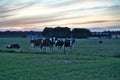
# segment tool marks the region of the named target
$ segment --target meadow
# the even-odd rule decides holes
[[[76,40],[72,53],[62,53],[64,52],[58,53],[56,47],[52,53],[48,48],[46,53],[41,53],[39,50],[39,48],[37,48],[33,51],[31,50],[30,43],[30,39],[28,38],[0,38],[0,80],[120,80],[120,39],[103,39],[103,44],[99,44],[99,39],[82,39]],[[10,50],[6,49],[6,45],[10,44],[11,43],[19,43],[21,46],[22,47],[18,50]]]

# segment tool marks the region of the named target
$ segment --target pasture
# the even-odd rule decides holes
[[[56,48],[55,47],[53,53],[50,52],[48,48],[47,51],[47,53],[41,53],[39,52],[39,48],[37,48],[33,51],[31,50],[30,43],[30,39],[24,38],[0,38],[0,80],[120,80],[120,39],[103,39],[103,44],[98,44],[99,40],[97,39],[84,39],[76,40],[72,53],[62,53],[64,52],[58,53]],[[19,43],[21,47],[19,50],[10,50],[6,49],[6,45],[12,43]]]

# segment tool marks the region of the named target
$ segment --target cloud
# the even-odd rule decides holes
[[[21,3],[20,1],[20,3],[13,1],[8,3],[7,3],[3,5],[0,5],[0,15],[1,15],[12,12],[26,8],[32,6],[37,3],[37,1],[33,1],[26,3],[28,2],[23,2]],[[15,2],[14,4],[12,3]]]
[[[57,7],[61,7],[73,5],[83,2],[87,1],[85,0],[63,0],[62,2],[56,3],[51,3],[47,5],[52,8]],[[56,2],[58,2],[57,0]]]
[[[99,23],[112,22],[120,22],[120,20],[99,20],[97,21],[90,21],[78,23],[71,23],[73,26],[73,24],[77,25],[86,24],[92,24]]]
[[[0,26],[5,25],[7,26],[16,25],[20,25],[20,24],[24,25],[31,24],[35,24],[40,23],[38,24],[42,23],[40,24],[44,23],[44,24],[52,22],[65,20],[74,19],[78,19],[76,18],[80,19],[78,18],[83,18],[87,16],[73,16],[71,17],[67,16],[69,17],[65,16],[67,17],[63,16],[64,12],[63,14],[61,13],[57,14],[53,14],[46,16],[47,15],[37,16],[28,17],[20,18],[12,20],[0,21]],[[56,22],[56,24],[57,24],[57,23]],[[5,26],[3,26],[3,27],[4,27]]]

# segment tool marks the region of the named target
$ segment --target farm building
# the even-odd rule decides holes
[[[118,31],[106,31],[102,32],[92,32],[93,36],[91,37],[98,38],[108,39],[113,38],[120,38],[120,32]]]

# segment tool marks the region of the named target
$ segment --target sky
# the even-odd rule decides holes
[[[59,26],[64,27],[68,27],[72,29],[75,28],[86,28],[91,30],[92,31],[98,31],[103,30],[101,31],[112,30],[119,30],[120,32],[120,0],[0,0],[0,31],[4,31],[8,30],[13,31],[40,31],[44,29],[46,27],[57,27]]]

